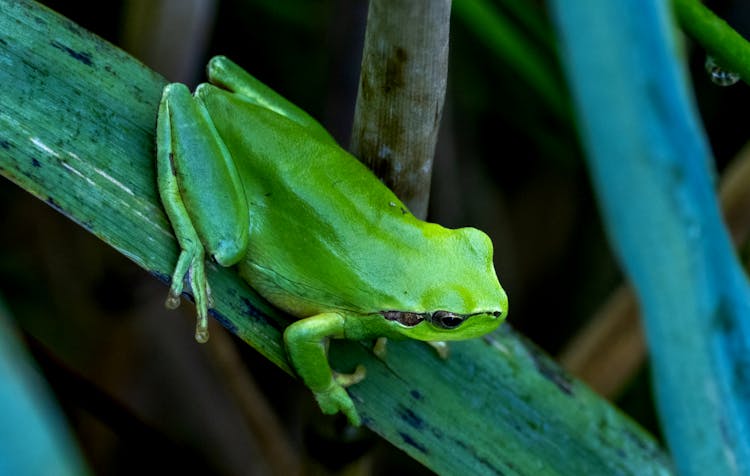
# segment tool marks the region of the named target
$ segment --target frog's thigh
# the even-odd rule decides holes
[[[198,97],[198,91],[194,98],[185,86],[176,84],[165,87],[164,100],[169,116],[171,147],[169,158],[178,186],[180,196],[192,224],[207,252],[221,265],[228,266],[237,262],[244,256],[248,241],[249,213],[244,191],[236,166],[228,149],[220,137],[206,109]]]
[[[241,96],[251,103],[279,114],[306,128],[308,132],[322,140],[329,142],[334,142],[326,130],[314,119],[303,110],[292,103],[258,80],[235,63],[223,56],[216,56],[210,60],[207,69],[209,81],[213,84]]]

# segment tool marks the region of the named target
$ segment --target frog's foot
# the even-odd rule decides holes
[[[375,356],[382,360],[385,360],[387,352],[387,343],[388,341],[386,337],[378,337],[373,348],[373,352]]]
[[[181,251],[173,276],[169,293],[164,305],[171,310],[178,307],[180,303],[180,297],[183,288],[186,275],[195,300],[197,315],[195,338],[199,343],[206,343],[209,337],[207,322],[208,308],[212,306],[213,302],[205,271],[203,246],[199,243],[195,246],[189,246]]]
[[[361,420],[357,412],[353,402],[342,384],[338,383],[341,374],[336,374],[336,379],[326,390],[315,392],[315,397],[323,413],[328,414],[334,414],[340,411],[345,415],[353,426],[360,426]],[[360,365],[357,369],[354,374],[346,374],[353,376],[361,372],[361,376],[355,381],[360,381],[364,376],[364,367]],[[352,384],[357,382],[350,382]]]
[[[450,354],[450,349],[446,341],[428,341],[427,344],[431,346],[436,352],[441,359],[447,359]]]

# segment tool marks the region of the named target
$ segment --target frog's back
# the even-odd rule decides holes
[[[240,272],[258,291],[275,304],[301,317],[336,308],[362,312],[409,308],[418,311],[429,287],[441,288],[442,273],[450,273],[468,265],[484,276],[467,276],[467,286],[477,286],[477,279],[497,281],[491,263],[491,245],[481,232],[469,229],[451,230],[417,220],[405,207],[367,168],[328,138],[311,136],[300,126],[275,113],[248,103],[228,93],[215,96],[207,106],[220,134],[234,156],[241,152],[245,157],[236,157],[249,206],[250,229],[248,254],[240,265]],[[441,251],[452,245],[475,248],[476,263],[467,263]]]

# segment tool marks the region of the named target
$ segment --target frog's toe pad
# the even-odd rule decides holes
[[[208,342],[209,338],[209,334],[208,329],[203,327],[199,321],[196,325],[195,334],[195,339],[198,343],[202,344]]]
[[[170,290],[164,304],[167,309],[173,310],[178,308],[180,304],[181,300],[180,295],[174,293]]]
[[[384,337],[379,337],[376,341],[373,347],[373,352],[375,356],[382,360],[386,360],[387,350],[387,344],[388,340]]]
[[[427,344],[431,346],[435,351],[441,359],[446,360],[450,355],[450,347],[446,341],[428,341]]]

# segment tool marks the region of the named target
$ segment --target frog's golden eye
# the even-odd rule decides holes
[[[435,325],[442,328],[447,329],[453,329],[457,327],[463,323],[465,319],[465,316],[457,314],[452,313],[447,311],[436,311],[431,315],[430,321]]]

